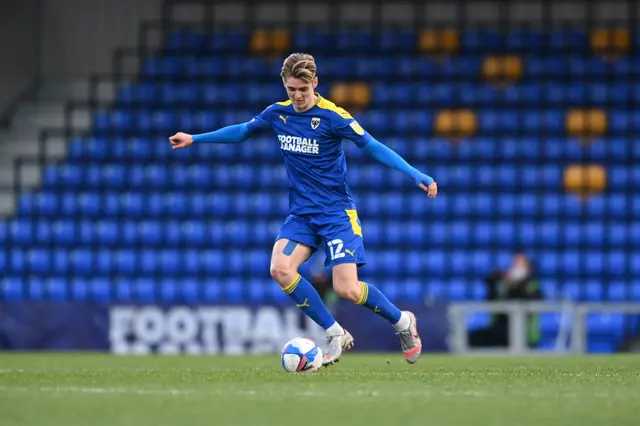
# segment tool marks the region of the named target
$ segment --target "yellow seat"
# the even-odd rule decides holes
[[[482,69],[482,74],[484,79],[492,83],[499,85],[508,85],[520,79],[523,73],[523,64],[520,57],[512,55],[505,56],[489,56],[484,59]]]
[[[435,127],[436,133],[444,137],[456,140],[462,138],[468,137],[476,133],[477,129],[477,117],[473,111],[466,109],[461,109],[457,110],[440,110],[436,116]]]
[[[456,30],[450,29],[439,29],[435,30],[431,29],[422,31],[418,43],[418,50],[422,52],[437,57],[450,56],[458,52],[459,45],[459,36]]]
[[[351,84],[351,106],[356,108],[361,109],[368,107],[370,103],[371,99],[371,95],[370,88],[368,84],[361,82]]]
[[[567,114],[565,123],[567,133],[571,136],[579,139],[584,142],[588,142],[605,134],[608,126],[606,113],[602,109],[588,108],[576,109],[570,110]]]
[[[581,164],[576,164],[565,167],[563,182],[565,190],[572,193],[581,198],[585,199],[606,190],[607,179],[606,170],[602,165],[596,164],[583,165]]]
[[[288,51],[290,46],[290,38],[287,30],[279,29],[258,29],[253,32],[250,41],[250,51],[255,54],[260,55],[281,55]]]
[[[348,101],[349,95],[349,91],[348,84],[343,82],[334,83],[330,90],[329,99],[337,105],[341,106],[345,105]]]
[[[626,53],[630,50],[631,40],[631,35],[627,29],[619,28],[617,29],[601,29],[593,30],[590,35],[590,44],[593,52],[605,58],[613,58]]]
[[[348,83],[340,82],[333,85],[330,91],[329,99],[337,105],[349,109],[361,109],[365,108],[370,104],[371,98],[370,88],[368,84],[361,82]]]
[[[281,54],[287,52],[290,48],[290,40],[289,31],[282,29],[277,29],[272,31],[272,42],[273,48],[275,52]]]

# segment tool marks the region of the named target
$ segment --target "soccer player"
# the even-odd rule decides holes
[[[212,132],[194,135],[179,132],[169,138],[173,149],[181,149],[199,143],[240,143],[260,131],[272,129],[277,135],[290,182],[289,214],[281,228],[273,248],[270,269],[271,275],[304,313],[326,330],[329,349],[323,361],[323,365],[330,365],[340,360],[344,351],[353,348],[354,339],[330,314],[315,288],[298,273],[299,266],[307,260],[314,251],[324,245],[327,267],[331,267],[334,287],[338,295],[364,307],[385,318],[393,325],[400,340],[405,360],[413,364],[419,359],[422,348],[414,313],[402,311],[391,302],[372,284],[359,281],[357,267],[366,263],[361,224],[346,179],[346,163],[342,143],[343,139],[351,140],[380,162],[407,174],[415,185],[425,191],[431,199],[437,195],[437,185],[432,178],[408,164],[402,157],[367,133],[350,114],[313,90],[319,85],[314,58],[310,54],[293,53],[284,62],[280,74],[290,100],[273,103],[249,122],[228,126]]]

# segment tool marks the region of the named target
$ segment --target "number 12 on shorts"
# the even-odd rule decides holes
[[[328,242],[327,241],[327,245],[329,248],[330,252],[331,260],[333,260],[345,257],[345,253],[341,250],[343,250],[343,241],[339,239],[335,239]]]

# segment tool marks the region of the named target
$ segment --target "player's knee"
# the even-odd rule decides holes
[[[288,265],[276,262],[276,263],[271,264],[270,271],[272,277],[281,287],[285,287],[289,285],[296,276],[297,272],[295,269]]]
[[[355,302],[359,300],[361,291],[361,286],[357,280],[338,280],[334,282],[334,290],[340,297],[350,301]]]

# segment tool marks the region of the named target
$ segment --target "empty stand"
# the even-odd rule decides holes
[[[166,138],[177,130],[199,133],[251,119],[271,103],[287,99],[279,75],[283,56],[292,51],[310,51],[317,59],[320,82],[318,91],[354,114],[365,129],[437,180],[441,194],[431,201],[405,176],[377,163],[347,140],[348,180],[357,201],[369,262],[361,271],[397,301],[420,300],[427,296],[452,300],[482,300],[487,297],[482,277],[496,267],[507,266],[515,250],[523,250],[532,256],[546,299],[640,301],[640,197],[637,193],[640,117],[637,106],[640,90],[634,33],[624,29],[550,29],[544,32],[521,27],[505,31],[478,29],[326,29],[302,27],[295,29],[216,30],[182,29],[170,32],[160,53],[143,58],[139,76],[120,86],[113,106],[96,111],[91,134],[70,140],[67,159],[45,169],[41,187],[21,194],[17,216],[0,223],[0,270],[5,272],[0,298],[109,301],[287,302],[286,296],[269,277],[269,259],[272,243],[287,213],[287,179],[277,141],[268,134],[234,146],[201,145],[173,152]],[[598,347],[614,348],[625,322],[614,314],[590,317],[589,329],[602,339]],[[559,317],[544,314],[540,319],[546,339],[558,331]],[[476,326],[487,322],[481,315],[472,320]]]

